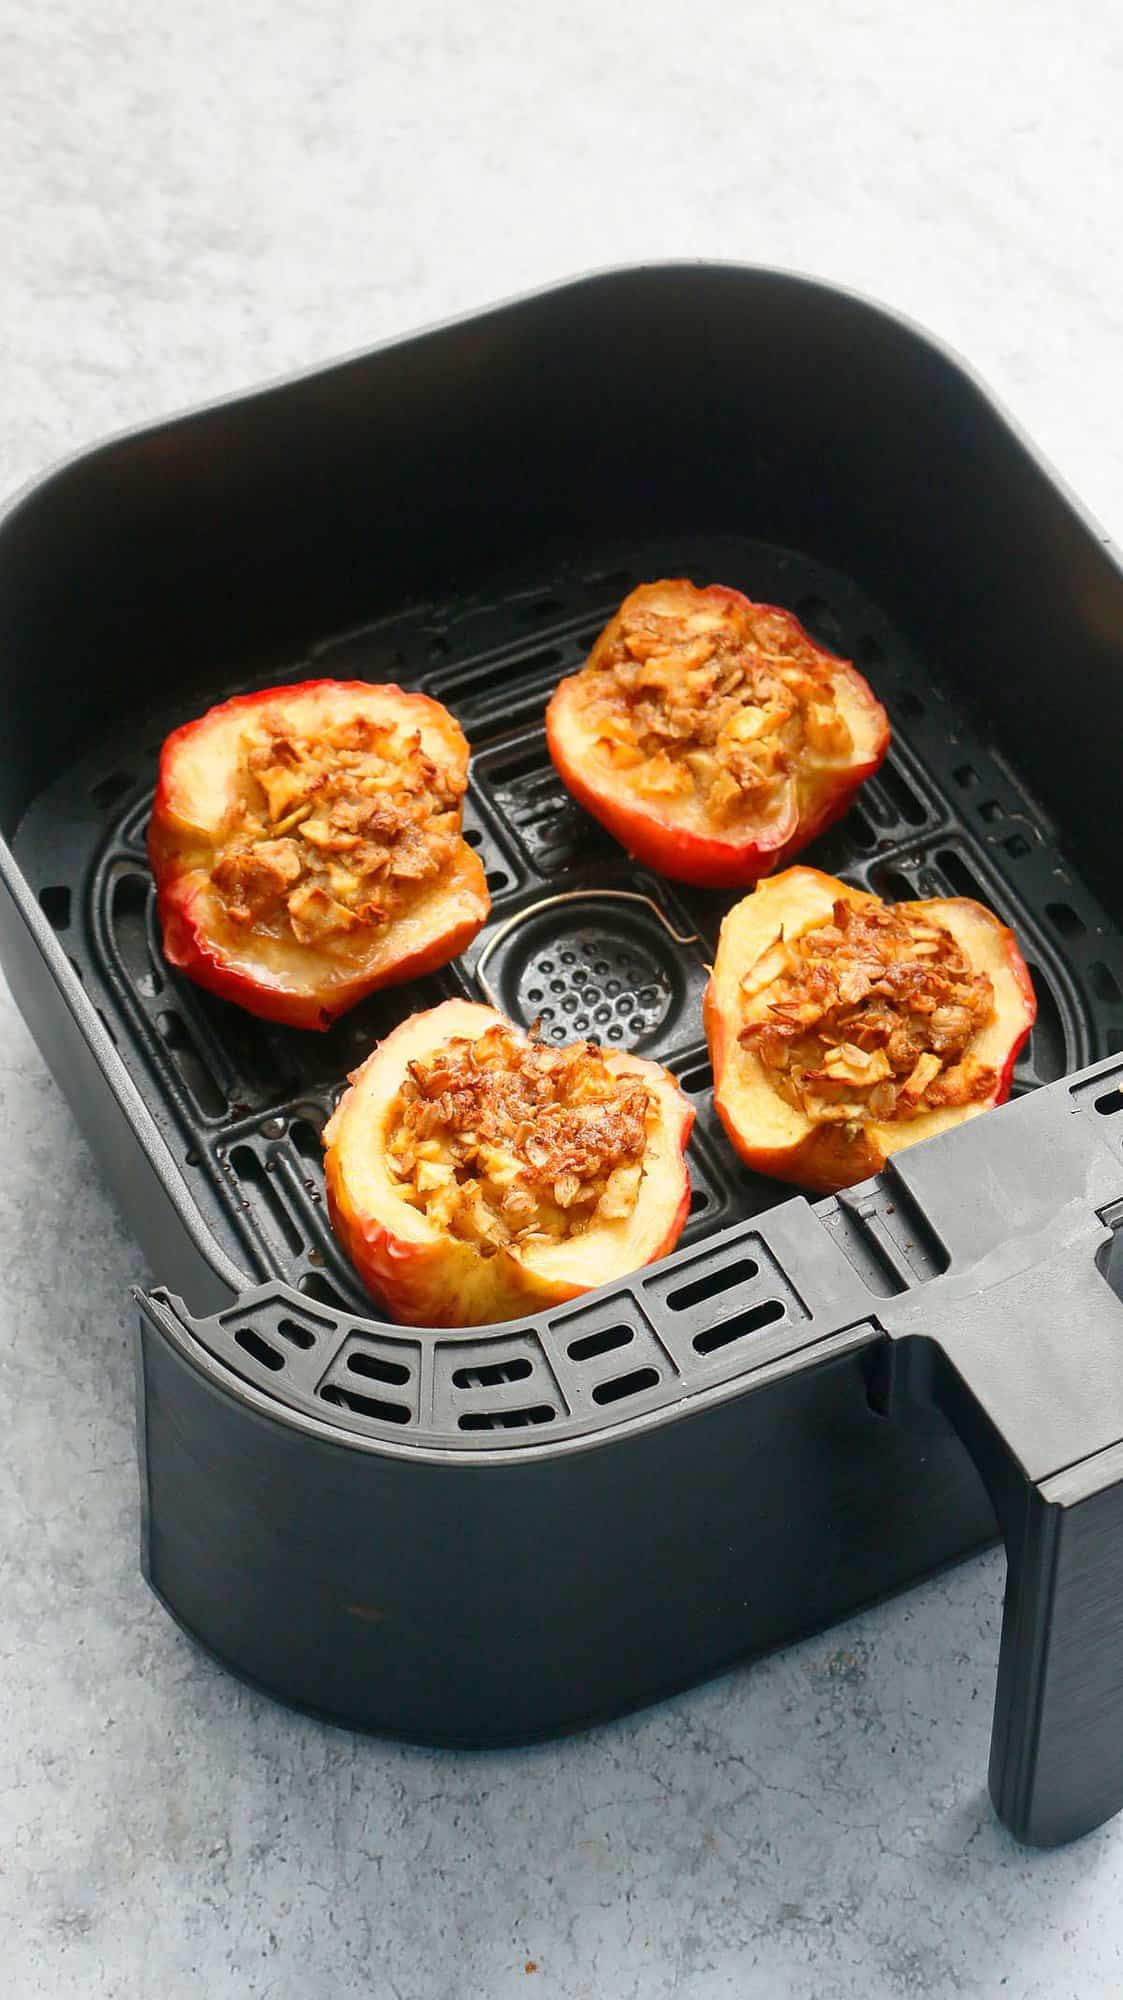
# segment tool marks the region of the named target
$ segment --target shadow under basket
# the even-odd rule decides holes
[[[990,1775],[997,1812],[1019,1837],[1047,1845],[1088,1830],[1123,1804],[1123,1324],[1115,1230],[1123,1212],[1123,972],[1115,827],[1123,711],[1123,573],[1105,541],[961,363],[906,323],[845,293],[767,270],[690,265],[608,272],[89,450],[40,482],[0,520],[0,658],[8,736],[0,784],[0,954],[13,991],[119,1196],[158,1285],[138,1295],[144,1570],[180,1623],[231,1669],[280,1697],[345,1723],[437,1743],[497,1744],[585,1726],[821,1627],[1003,1535],[1009,1564]],[[1009,1106],[899,1156],[879,1179],[815,1204],[740,1167],[716,1123],[699,1004],[727,895],[681,890],[638,869],[562,790],[544,749],[543,705],[630,586],[667,573],[723,582],[784,606],[867,675],[892,716],[890,760],[806,859],[886,897],[978,895],[1018,932],[1041,1010]],[[394,680],[447,702],[475,751],[464,825],[488,872],[492,919],[463,959],[405,990],[373,996],[321,1037],[259,1023],[183,982],[162,960],[143,841],[159,745],[168,729],[234,691],[314,675]],[[460,1332],[403,1330],[378,1321],[326,1226],[320,1133],[348,1070],[405,1014],[455,994],[486,1000],[559,1041],[584,1034],[667,1062],[696,1106],[690,1222],[675,1256],[526,1323]]]

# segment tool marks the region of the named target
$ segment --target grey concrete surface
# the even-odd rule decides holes
[[[1020,1851],[995,1825],[982,1790],[1002,1586],[1002,1561],[991,1556],[776,1659],[575,1742],[503,1756],[441,1755],[359,1740],[286,1713],[230,1681],[175,1630],[138,1578],[129,1286],[138,1256],[22,1023],[0,995],[0,1662],[0,1991],[9,1996],[161,1996],[527,2000],[869,2000],[876,1995],[1071,2000],[1123,1991],[1123,1827],[1049,1856]],[[1123,276],[1118,255],[1123,17],[1111,5],[942,4],[916,11],[876,0],[570,6],[542,19],[525,3],[187,5],[0,1],[0,482],[6,490],[98,434],[578,269],[645,256],[707,254],[777,262],[853,284],[906,309],[967,352],[1110,530],[1123,534]]]

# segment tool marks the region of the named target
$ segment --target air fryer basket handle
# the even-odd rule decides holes
[[[890,1318],[888,1411],[915,1427],[948,1422],[963,1439],[988,1489],[1004,1536],[1008,1566],[989,1772],[990,1791],[997,1815],[1018,1839],[1047,1847],[1086,1833],[1123,1808],[1123,1304],[1113,1288],[1109,1233],[1094,1215],[1075,1229],[1070,1210],[1067,1240],[1009,1245],[982,1290],[946,1281],[907,1300]]]

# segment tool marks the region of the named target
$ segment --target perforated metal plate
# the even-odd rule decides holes
[[[687,1248],[760,1214],[791,1192],[740,1167],[716,1123],[699,1003],[721,916],[734,896],[677,889],[640,870],[566,794],[546,756],[542,709],[558,677],[579,667],[604,620],[633,583],[667,572],[736,584],[755,597],[791,606],[823,642],[857,662],[887,704],[895,733],[889,761],[840,823],[805,858],[887,897],[976,894],[1013,926],[1032,967],[1040,1019],[1016,1075],[1020,1092],[1123,1048],[1123,949],[1094,893],[1076,876],[1045,819],[991,742],[851,582],[791,552],[729,538],[645,545],[598,566],[564,559],[460,603],[414,610],[255,673],[218,673],[189,690],[171,690],[91,749],[29,809],[14,844],[19,860],[190,1183],[202,1219],[254,1288],[279,1281],[309,1302],[288,1338],[239,1305],[227,1359],[277,1397],[312,1397],[322,1416],[399,1434],[439,1406],[459,1434],[461,1401],[473,1428],[511,1430],[567,1421],[570,1410],[685,1388],[677,1342],[630,1286],[583,1338],[601,1344],[525,1372],[526,1336],[519,1328],[487,1339],[477,1370],[465,1359],[451,1368],[446,1402],[433,1402],[430,1347],[370,1324],[369,1304],[333,1239],[324,1210],[319,1134],[348,1072],[402,1015],[453,994],[490,998],[523,1023],[538,1018],[553,1038],[587,1033],[668,1062],[697,1107]],[[475,751],[464,829],[483,859],[494,902],[491,923],[462,961],[406,989],[373,996],[323,1036],[268,1026],[205,994],[169,971],[159,946],[142,843],[160,740],[184,716],[243,688],[316,674],[397,680],[443,699],[462,722]],[[861,1191],[820,1208],[820,1225],[875,1292],[921,1282],[934,1268],[921,1217],[886,1215],[882,1198]],[[745,1337],[762,1333],[751,1317],[772,1295],[741,1299]],[[560,1389],[574,1370],[593,1392]],[[612,1345],[605,1334],[628,1323],[633,1335]]]

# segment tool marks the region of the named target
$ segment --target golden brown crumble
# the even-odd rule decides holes
[[[403,1197],[441,1229],[476,1245],[485,1257],[533,1238],[556,1241],[585,1230],[594,1219],[613,1221],[630,1216],[638,1197],[653,1102],[648,1086],[636,1075],[612,1073],[597,1045],[585,1041],[554,1050],[533,1038],[527,1043],[499,1022],[477,1038],[454,1037],[428,1055],[409,1063],[386,1150]]]
[[[988,1097],[997,1084],[996,1072],[967,1053],[975,1036],[994,1016],[994,992],[989,976],[974,972],[968,957],[949,931],[917,906],[857,905],[842,897],[834,902],[832,918],[788,942],[781,931],[740,982],[749,1003],[764,1001],[763,1010],[740,1031],[740,1041],[759,1055],[777,1092],[815,1122],[891,1121]]]
[[[438,874],[457,850],[464,780],[456,770],[441,770],[423,749],[419,731],[405,736],[395,725],[359,714],[308,736],[271,722],[255,724],[243,738],[240,763],[242,792],[233,839],[211,874],[229,921],[313,945],[386,924],[409,902],[420,883]]]
[[[670,615],[643,608],[623,612],[618,630],[581,674],[585,701],[603,756],[652,802],[698,799],[718,823],[770,810],[793,782],[794,767],[809,754],[843,760],[854,748],[850,729],[838,707],[832,666],[785,614],[765,606],[729,604],[716,625],[712,605],[699,596],[697,611]]]

